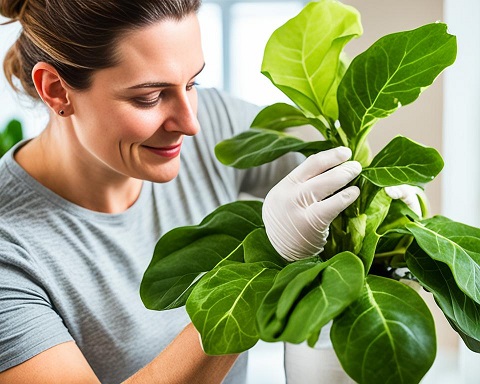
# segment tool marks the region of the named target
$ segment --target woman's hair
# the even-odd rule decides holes
[[[14,84],[14,77],[18,78],[24,91],[35,99],[39,98],[34,86],[31,75],[34,65],[39,62],[46,62],[53,66],[68,85],[77,90],[84,90],[89,88],[94,71],[110,67],[116,64],[115,50],[117,42],[125,33],[167,19],[180,20],[189,14],[197,12],[202,0],[0,0],[0,14],[15,21],[19,21],[23,27],[17,40],[8,51],[4,61],[4,71],[7,79],[14,89],[19,90]]]

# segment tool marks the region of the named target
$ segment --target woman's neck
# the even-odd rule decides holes
[[[70,140],[53,133],[51,128],[47,127],[41,134],[20,148],[15,154],[15,159],[23,169],[40,183],[63,198],[84,208],[103,213],[121,213],[130,207],[138,199],[143,181],[122,175],[108,169],[92,159],[90,154],[86,153],[79,148]]]

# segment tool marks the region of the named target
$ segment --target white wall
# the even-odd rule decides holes
[[[456,63],[445,73],[444,122],[443,134],[444,138],[443,155],[446,164],[443,173],[442,192],[443,196],[442,213],[449,218],[480,228],[480,74],[480,0],[445,0],[445,17],[451,33],[457,36],[458,41],[458,53]],[[459,356],[459,383],[468,384],[478,383],[480,375],[480,355],[469,351],[460,341]]]
[[[480,226],[480,77],[480,0],[445,0],[445,16],[451,33],[457,36],[458,51],[456,63],[445,73],[444,122],[444,141],[443,152],[445,161],[443,191],[444,196],[442,210],[443,214],[453,219],[475,226]]]

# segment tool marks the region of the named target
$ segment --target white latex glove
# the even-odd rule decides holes
[[[309,347],[306,342],[298,344],[285,343],[284,363],[285,367],[286,380],[286,384],[351,384],[355,383],[345,372],[341,366],[332,346],[329,335],[332,321],[322,328],[319,339],[314,348]]]
[[[329,225],[343,210],[356,200],[360,193],[358,187],[352,186],[337,193],[334,193],[358,176],[362,169],[360,163],[353,161],[346,162],[351,156],[351,149],[344,147],[339,147],[310,156],[292,171],[274,187],[270,191],[265,198],[262,215],[268,237],[273,246],[280,255],[289,261],[293,261],[312,256],[322,251],[328,235]]]
[[[420,199],[426,202],[426,196],[422,189],[418,187],[404,184],[406,185],[403,185],[387,187],[386,186],[385,191],[390,198],[395,199],[399,199],[403,201],[409,208],[421,218],[422,218],[424,213],[421,208]]]

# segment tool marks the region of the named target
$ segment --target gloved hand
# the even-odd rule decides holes
[[[421,218],[426,215],[426,212],[422,212],[422,209],[420,201],[423,201],[426,205],[426,197],[424,191],[418,187],[404,184],[405,185],[386,187],[385,191],[390,198],[395,199],[399,199],[403,201],[411,210]]]
[[[334,193],[358,176],[362,169],[360,163],[353,161],[346,161],[352,156],[351,149],[344,147],[339,147],[310,156],[270,190],[264,201],[262,214],[267,235],[273,246],[282,257],[289,261],[293,261],[312,256],[322,251],[327,239],[330,223],[346,208],[358,198],[360,192],[357,186],[351,186],[337,193]]]

